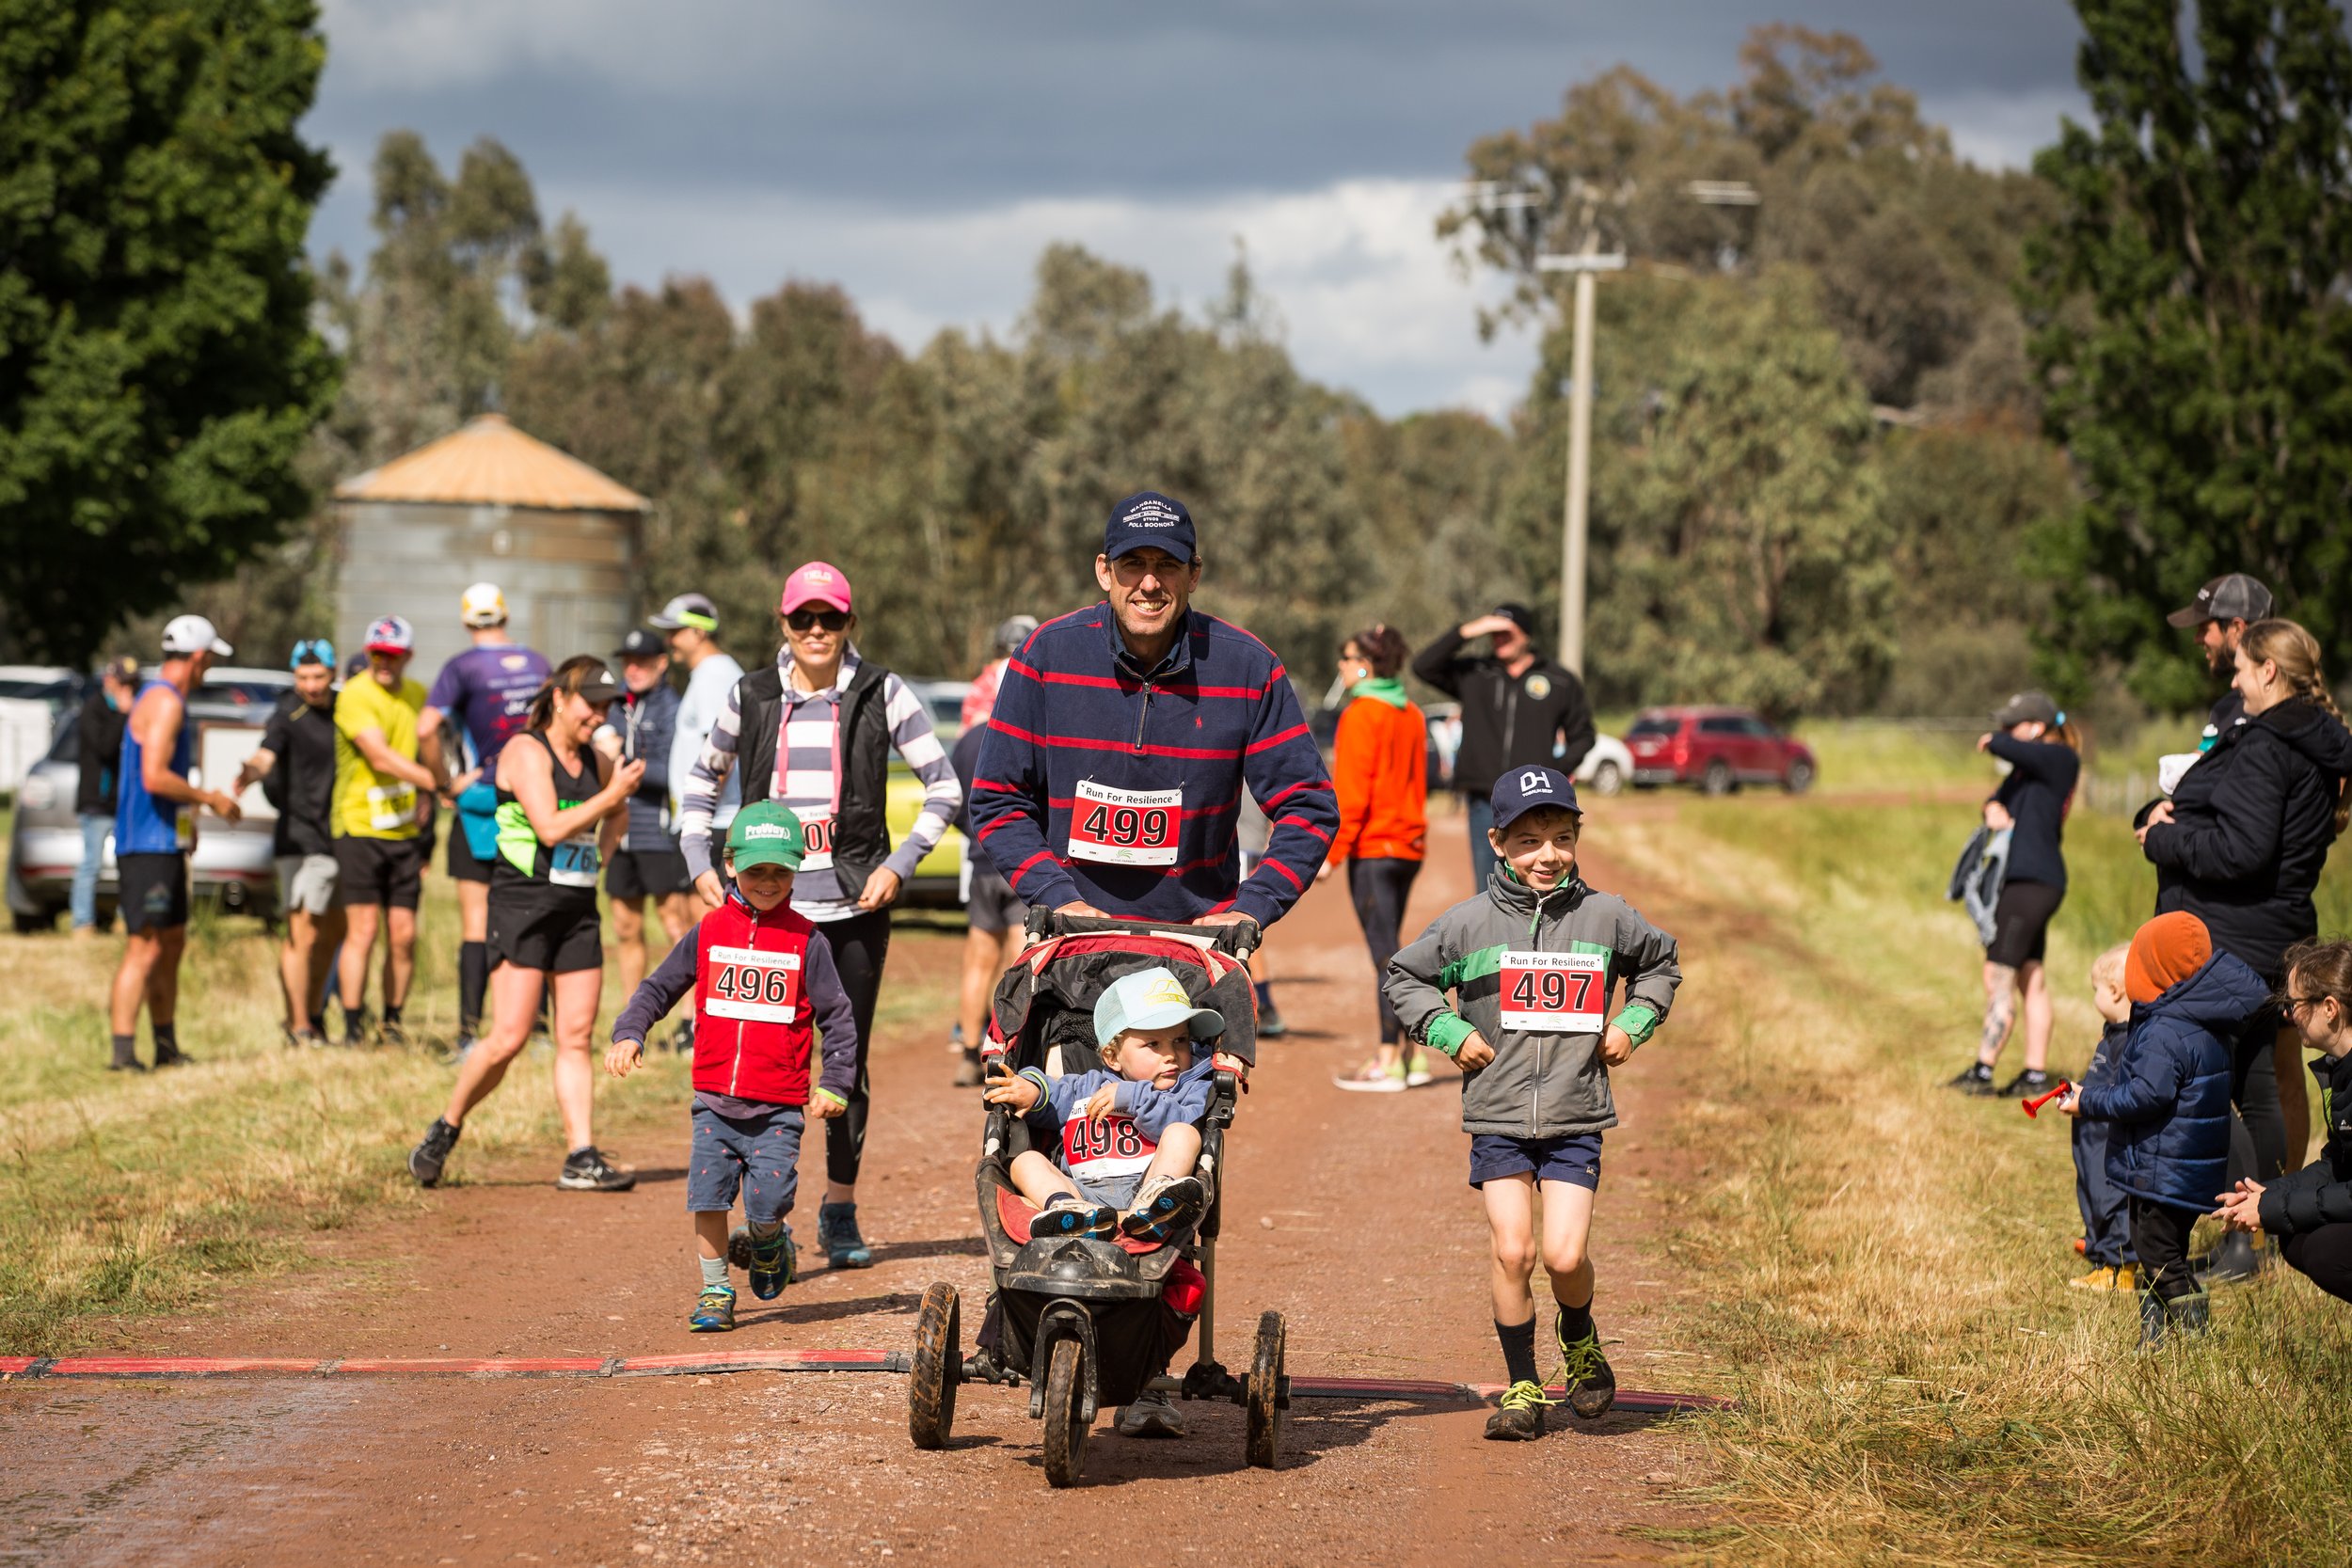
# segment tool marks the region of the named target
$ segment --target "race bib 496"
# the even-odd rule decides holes
[[[1128,790],[1083,780],[1076,783],[1070,822],[1068,848],[1070,859],[1127,865],[1169,866],[1176,864],[1182,817],[1182,788],[1155,791]]]
[[[701,1008],[713,1017],[783,1023],[795,1022],[802,965],[799,953],[764,952],[752,948],[714,946],[707,954],[710,977],[708,993]]]
[[[1501,962],[1501,1023],[1506,1030],[1556,1034],[1591,1034],[1602,1032],[1607,996],[1607,955],[1505,950]]]

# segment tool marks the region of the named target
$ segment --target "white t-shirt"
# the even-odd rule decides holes
[[[731,657],[720,652],[707,658],[691,672],[675,721],[668,772],[670,818],[674,828],[682,811],[682,791],[732,690],[744,675],[741,666]],[[730,770],[712,817],[713,829],[723,830],[730,824],[742,800],[739,778]]]

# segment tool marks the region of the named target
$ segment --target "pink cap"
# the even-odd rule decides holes
[[[795,570],[787,578],[780,600],[780,613],[788,614],[813,601],[831,605],[846,612],[852,609],[850,585],[845,574],[825,562],[811,562]]]

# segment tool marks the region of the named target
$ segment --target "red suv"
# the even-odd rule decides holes
[[[1808,788],[1817,775],[1814,754],[1802,743],[1782,734],[1751,708],[1716,706],[1673,706],[1644,710],[1626,733],[1626,743],[1634,760],[1633,783],[1641,789],[1674,784],[1694,784],[1709,794],[1726,794],[1744,784],[1773,784],[1794,793]]]

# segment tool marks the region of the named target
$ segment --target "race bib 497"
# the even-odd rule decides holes
[[[1596,1034],[1604,1028],[1603,1011],[1607,998],[1607,955],[1505,950],[1501,962],[1501,1023],[1504,1029],[1524,1032],[1560,1034]]]

